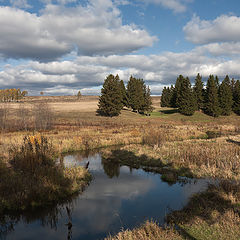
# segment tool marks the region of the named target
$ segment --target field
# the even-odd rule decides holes
[[[153,97],[154,112],[149,117],[124,109],[119,117],[108,118],[95,115],[99,98],[95,96],[84,96],[78,100],[75,96],[55,97],[40,96],[42,97],[27,97],[20,103],[13,103],[1,104],[6,113],[2,119],[5,127],[2,127],[0,138],[0,157],[7,165],[10,158],[9,148],[22,145],[24,136],[43,136],[47,137],[58,154],[75,151],[119,145],[119,151],[101,150],[106,160],[119,161],[120,164],[146,168],[150,171],[156,171],[162,174],[167,181],[175,181],[179,176],[198,177],[209,177],[219,180],[219,186],[211,186],[205,193],[194,196],[187,207],[181,211],[172,213],[168,218],[168,222],[173,226],[177,225],[178,229],[170,227],[166,229],[159,227],[156,223],[148,222],[141,228],[120,233],[110,239],[150,239],[145,236],[152,236],[151,239],[185,239],[187,235],[189,239],[240,239],[240,188],[239,184],[240,174],[240,117],[234,114],[230,116],[215,118],[207,116],[201,112],[197,112],[191,117],[181,115],[174,109],[160,108],[160,97]],[[51,115],[51,128],[38,129],[35,121],[36,113],[33,106],[48,102],[48,109],[42,109]],[[22,114],[20,114],[23,109],[25,114],[24,122],[20,131],[19,126]]]

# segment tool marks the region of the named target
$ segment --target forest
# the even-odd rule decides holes
[[[220,84],[218,76],[210,75],[205,86],[202,80],[202,76],[198,74],[195,79],[195,83],[192,88],[189,78],[187,76],[186,78],[181,75],[180,74],[176,81],[175,86],[168,87],[164,87],[163,92],[162,90],[161,105],[163,107],[169,107],[178,108],[180,113],[187,115],[193,115],[195,111],[202,111],[208,115],[215,117],[217,117],[221,115],[225,116],[229,116],[232,111],[239,115],[240,115],[240,81],[238,80],[230,79],[228,75],[227,75]]]

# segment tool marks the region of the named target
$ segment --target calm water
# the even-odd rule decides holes
[[[89,169],[94,178],[89,187],[85,190],[83,194],[76,197],[69,202],[58,206],[36,212],[32,212],[19,216],[7,216],[1,219],[0,239],[32,239],[36,240],[57,239],[85,239],[83,240],[100,239],[106,237],[109,233],[113,234],[119,232],[121,229],[132,228],[142,223],[148,219],[153,219],[161,224],[164,223],[164,216],[171,211],[180,209],[187,204],[190,196],[194,193],[207,189],[207,180],[192,181],[186,184],[178,183],[171,185],[162,181],[159,174],[147,173],[140,169],[131,169],[125,166],[120,167],[114,164],[108,165],[102,163],[100,154],[93,154],[85,157],[79,153],[71,156],[66,156],[64,160],[66,166],[77,165],[84,165],[89,161]],[[70,232],[66,225],[68,218],[66,206],[71,209],[71,215],[73,227]]]

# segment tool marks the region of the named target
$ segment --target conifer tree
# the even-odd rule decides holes
[[[129,107],[128,99],[127,94],[127,93],[123,80],[120,80],[119,85],[121,94],[122,106]]]
[[[229,78],[228,76],[228,74],[222,82],[219,88],[219,100],[221,111],[221,115],[225,115],[227,116],[231,114],[231,113],[233,102],[232,97],[233,99],[231,87],[231,83]]]
[[[100,115],[114,117],[112,116],[117,116],[119,115],[122,108],[122,100],[121,96],[119,79],[117,76],[115,78],[111,73],[105,80],[101,91],[101,95],[99,99],[98,109],[97,111]]]
[[[233,106],[233,110],[236,114],[240,115],[240,82],[238,79],[235,83],[234,87],[233,102],[234,100]]]
[[[171,91],[169,87],[164,87],[162,91],[161,102],[161,107],[170,107],[171,105]]]
[[[147,88],[145,84],[144,83],[144,105],[142,106],[142,110],[144,113],[145,111],[147,115],[151,115],[148,113],[152,112],[153,109],[152,106],[151,92],[149,86]]]
[[[193,92],[191,88],[191,84],[189,78],[183,78],[182,76],[181,81],[181,83],[178,92],[178,96],[177,100],[178,102],[178,106],[179,112],[185,115],[187,115],[189,116],[194,114],[196,107],[195,97]]]
[[[172,102],[171,100],[172,104],[172,107],[179,107],[179,91],[181,87],[182,82],[184,81],[184,77],[181,75],[180,74],[176,80],[175,86],[173,91]]]
[[[220,114],[220,110],[218,98],[218,91],[216,83],[216,80],[215,80],[213,75],[210,75],[207,82],[205,98],[205,104],[204,109],[206,114],[207,114],[214,117],[218,117]]]
[[[140,112],[141,110],[141,108],[144,104],[144,83],[142,79],[137,79],[131,76],[129,81],[127,85],[127,95],[129,102],[130,107],[134,110],[132,111],[136,111]]]
[[[195,85],[193,89],[194,89],[194,93],[196,97],[196,102],[197,110],[203,109],[204,103],[204,92],[202,78],[199,73],[198,74],[195,79]]]
[[[218,76],[215,76],[215,84],[217,88],[218,90],[220,85],[219,83],[219,79]]]

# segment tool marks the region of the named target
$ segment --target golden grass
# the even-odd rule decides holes
[[[158,226],[155,222],[151,221],[147,221],[144,225],[138,228],[132,229],[134,230],[126,230],[119,233],[115,236],[110,236],[104,239],[107,240],[167,240],[165,239],[172,240],[179,240],[183,239],[178,233],[171,228],[162,229],[164,228]]]

